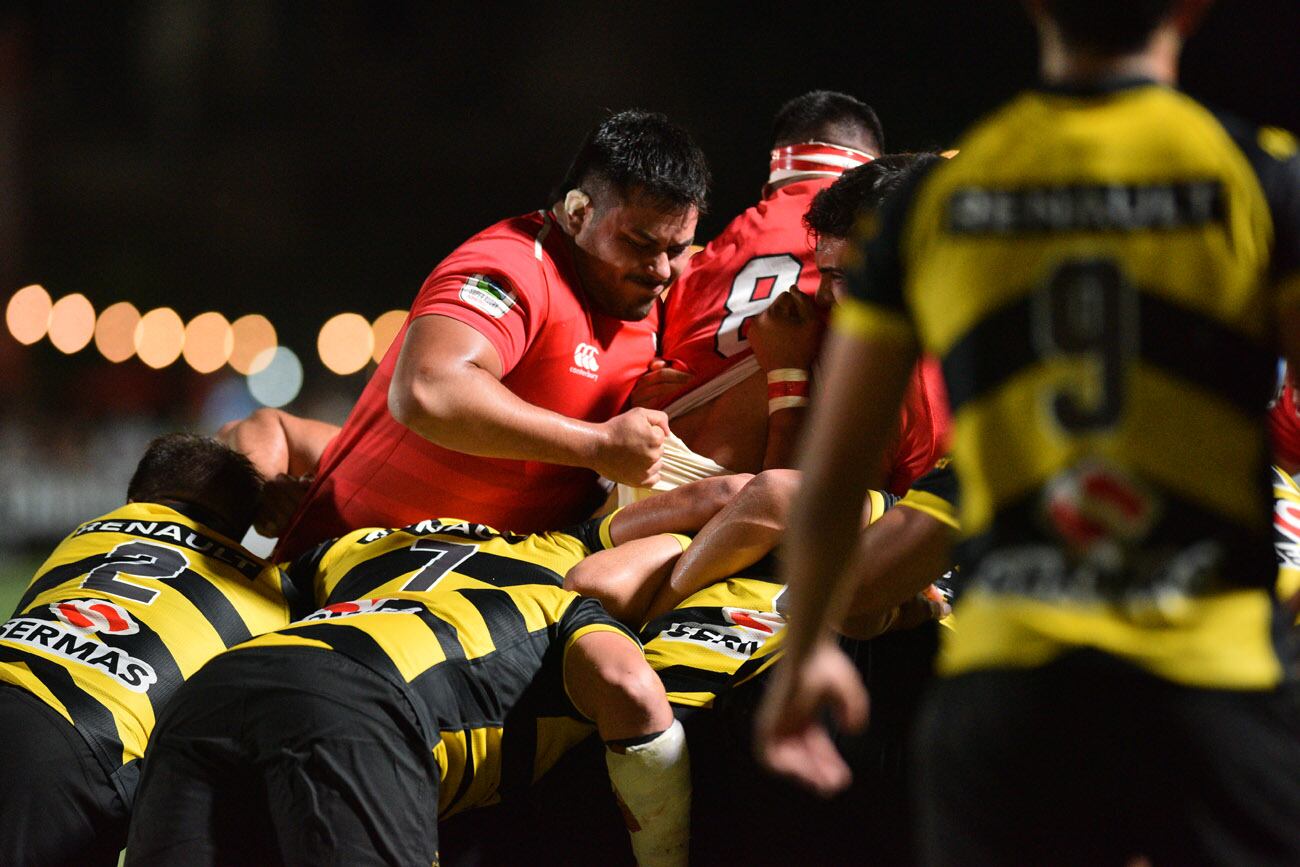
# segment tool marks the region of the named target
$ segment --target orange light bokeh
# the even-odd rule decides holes
[[[49,339],[54,346],[65,354],[73,354],[86,347],[93,337],[95,326],[95,313],[92,303],[81,293],[74,293],[61,298],[52,305],[49,318]]]
[[[144,363],[155,369],[161,369],[175,362],[182,352],[185,336],[184,323],[178,314],[170,308],[163,307],[151,310],[144,314],[136,328],[134,341],[137,354]]]
[[[141,317],[135,306],[128,302],[123,301],[112,304],[101,312],[95,325],[94,340],[97,348],[107,360],[117,363],[127,360],[135,354],[135,331]]]
[[[200,314],[192,319],[185,327],[183,354],[186,361],[197,372],[206,374],[220,369],[229,359],[234,348],[234,335],[232,327],[222,314],[210,311]]]
[[[347,375],[361,370],[371,359],[374,347],[374,335],[369,322],[357,313],[341,313],[330,318],[322,327],[318,335],[317,347],[320,358],[326,367],[336,374]]]
[[[265,351],[274,348],[277,344],[277,336],[273,325],[261,314],[248,314],[234,321],[232,325],[233,346],[229,361],[231,367],[241,374],[247,375],[259,372],[269,364],[273,354]]]
[[[10,333],[18,342],[27,345],[34,344],[44,337],[48,331],[52,304],[49,294],[42,286],[33,284],[20,289],[10,298],[6,310],[6,323]]]
[[[407,318],[407,311],[401,310],[390,310],[380,315],[374,322],[372,327],[374,338],[374,346],[373,359],[376,363],[380,363]]]

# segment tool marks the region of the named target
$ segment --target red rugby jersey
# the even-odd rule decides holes
[[[419,292],[407,320],[339,433],[321,458],[315,483],[280,541],[276,557],[289,557],[320,541],[363,526],[400,526],[429,517],[455,517],[521,533],[551,530],[588,517],[605,496],[591,470],[527,461],[478,457],[438,447],[397,422],[388,411],[387,396],[400,347],[411,319],[435,313],[469,324],[489,340],[502,358],[503,384],[523,400],[570,417],[599,423],[619,413],[634,383],[654,356],[656,317],[626,323],[589,310],[584,304],[565,236],[544,211],[499,222],[468,240],[438,265]]]
[[[691,260],[664,302],[661,355],[675,368],[690,373],[695,378],[683,391],[707,381],[752,354],[747,335],[750,320],[762,312],[779,292],[795,287],[809,295],[815,294],[820,279],[813,258],[813,246],[802,219],[816,194],[832,184],[835,178],[817,178],[788,184],[774,191],[733,220],[722,232]],[[659,405],[666,405],[678,395],[673,395]]]
[[[764,310],[778,293],[792,287],[813,296],[819,283],[812,242],[802,220],[816,194],[831,185],[836,178],[816,178],[783,185],[737,217],[691,261],[664,302],[661,356],[672,361],[672,367],[694,375],[685,388],[658,403],[662,408],[687,391],[701,385],[752,354],[747,337],[749,322]],[[899,428],[887,457],[887,487],[900,496],[946,452],[950,423],[944,386],[937,362],[927,358],[917,365],[905,398]]]
[[[1293,378],[1288,370],[1278,395],[1269,410],[1269,425],[1276,461],[1287,468],[1300,467],[1300,408],[1297,404]]]

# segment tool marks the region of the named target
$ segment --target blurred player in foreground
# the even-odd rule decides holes
[[[863,277],[836,319],[825,366],[830,370],[804,451],[805,486],[796,505],[786,566],[792,604],[786,667],[774,676],[759,735],[770,764],[827,791],[846,780],[819,721],[824,706],[850,725],[865,720],[865,696],[853,671],[822,631],[842,603],[842,567],[856,514],[843,508],[879,477],[874,458],[919,349],[941,356],[952,405],[966,584],[919,734],[920,843],[935,864],[1074,863],[1300,863],[1300,727],[1284,617],[1274,597],[1267,445],[1261,413],[1273,386],[1277,338],[1294,361],[1300,342],[1300,172],[1293,137],[1218,118],[1172,88],[1182,42],[1206,4],[1193,0],[1028,2],[1039,35],[1043,89],[1021,96],[962,138],[960,158],[935,167],[886,208],[866,251]]]
[[[0,863],[114,865],[124,843],[142,755],[160,710],[185,679],[216,654],[255,635],[287,625],[291,618],[281,573],[238,546],[247,529],[263,481],[243,456],[209,438],[175,433],[152,441],[127,488],[128,505],[78,527],[38,570],[11,619],[0,626],[0,711],[6,772],[0,785]]]
[[[606,748],[609,777],[627,812],[633,848],[641,865],[684,864],[690,806],[689,765],[684,738],[632,632],[608,615],[598,602],[561,589],[564,574],[581,562],[602,572],[630,559],[651,572],[679,556],[685,540],[663,532],[696,531],[739,490],[746,476],[707,480],[566,531],[515,537],[471,522],[431,519],[398,530],[364,529],[321,544],[289,567],[296,585],[310,589],[321,609],[298,623],[253,640],[213,661],[169,706],[147,758],[128,849],[131,864],[276,862],[409,864],[437,862],[439,820],[519,794],[595,727]]]
[[[596,474],[633,485],[655,482],[668,421],[661,413],[640,408],[619,414],[634,383],[655,356],[655,301],[683,269],[710,179],[704,156],[685,132],[657,114],[626,110],[608,118],[588,134],[552,207],[498,223],[469,239],[438,265],[415,299],[411,313],[341,431],[324,452],[311,490],[281,539],[277,556],[293,557],[317,542],[363,526],[396,526],[437,514],[458,516],[521,532],[552,529],[589,517],[605,498]]]

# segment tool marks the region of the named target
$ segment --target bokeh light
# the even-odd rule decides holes
[[[322,327],[318,335],[317,344],[318,353],[324,365],[336,374],[345,375],[354,373],[362,369],[371,359],[374,347],[374,336],[370,323],[357,313],[341,313],[330,318]]]
[[[272,360],[273,354],[267,351],[275,348],[278,340],[274,326],[261,314],[248,314],[237,319],[232,323],[233,347],[229,361],[232,368],[241,374],[248,375],[256,373]]]
[[[19,342],[25,345],[31,345],[42,339],[48,331],[52,303],[48,293],[41,285],[29,285],[19,290],[10,298],[6,310],[6,324],[11,335]]]
[[[101,312],[95,326],[94,338],[97,349],[109,361],[117,363],[127,360],[135,354],[135,331],[141,317],[136,307],[127,301],[112,304]]]
[[[185,334],[184,324],[180,316],[172,309],[164,307],[151,310],[144,314],[135,330],[135,345],[136,351],[142,361],[152,368],[161,369],[175,362],[182,352]]]
[[[217,312],[205,312],[193,318],[185,327],[183,353],[186,362],[199,373],[211,373],[221,368],[231,356],[234,346],[234,335],[232,327],[223,315]]]
[[[67,354],[76,353],[88,345],[93,337],[96,320],[93,305],[85,296],[79,293],[74,293],[63,297],[53,304],[49,317],[49,339],[56,348]]]
[[[296,398],[303,384],[303,367],[296,354],[287,347],[277,346],[263,351],[251,364],[258,371],[248,376],[247,380],[250,393],[260,403],[269,407],[284,406]]]
[[[377,364],[381,361],[407,318],[407,310],[390,310],[379,316],[373,323],[373,334],[374,346],[373,359]]]

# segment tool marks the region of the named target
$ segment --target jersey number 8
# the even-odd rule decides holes
[[[745,333],[748,320],[762,313],[781,292],[795,289],[802,269],[802,263],[790,253],[752,257],[736,274],[725,303],[727,313],[721,322],[715,335],[715,348],[720,355],[729,358],[748,348],[749,343]]]

